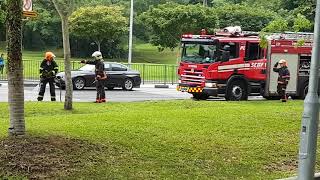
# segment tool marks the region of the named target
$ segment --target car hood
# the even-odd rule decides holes
[[[135,70],[129,70],[128,69],[127,74],[140,74],[140,72]]]
[[[81,75],[90,75],[95,73],[92,71],[71,71],[71,77],[73,77]],[[61,72],[56,75],[59,76],[63,78],[65,77],[65,72]]]

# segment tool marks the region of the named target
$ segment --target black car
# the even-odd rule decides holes
[[[140,72],[131,69],[126,66],[119,63],[108,62],[104,62],[106,74],[107,74],[107,79],[105,85],[108,89],[112,90],[116,87],[120,87],[126,90],[131,90],[135,87],[140,87],[141,81]],[[78,70],[71,72],[73,87],[76,90],[80,90],[86,87],[95,87],[95,66],[93,65],[86,64]],[[63,72],[57,73],[56,84],[59,87],[65,88],[65,73]]]

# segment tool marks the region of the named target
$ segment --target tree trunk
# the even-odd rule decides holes
[[[203,6],[206,6],[204,7],[208,6],[207,0],[203,0]]]
[[[96,43],[98,47],[98,51],[101,51],[101,41],[95,41],[95,43]]]
[[[22,0],[8,0],[7,3],[8,12],[7,17],[8,39],[8,65],[7,63],[8,71],[8,96],[10,116],[10,120],[9,135],[11,136],[20,135],[24,135],[25,133],[24,105],[24,97],[23,74],[23,68],[21,48],[22,42]]]
[[[66,86],[66,90],[64,108],[66,110],[72,110],[73,87],[71,75],[71,65],[70,58],[71,54],[70,50],[69,33],[69,26],[68,17],[66,16],[61,16],[62,24],[63,41],[64,53],[64,64],[65,68]]]

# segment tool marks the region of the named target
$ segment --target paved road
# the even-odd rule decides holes
[[[177,92],[174,85],[169,88],[154,88],[154,85],[144,85],[140,88],[137,88],[132,91],[124,91],[120,89],[116,89],[111,91],[107,90],[106,91],[107,100],[114,102],[129,102],[138,101],[159,100],[165,100],[184,99],[188,99],[191,97],[190,94],[186,93]],[[74,101],[79,102],[93,102],[96,96],[96,92],[94,88],[90,89],[78,91],[74,91]],[[39,88],[38,86],[36,87],[25,87],[25,101],[36,101]],[[0,102],[7,102],[8,100],[7,83],[1,83],[0,90]],[[50,99],[49,89],[47,85],[44,101],[49,101]],[[57,87],[56,91],[57,101],[59,101],[60,91]],[[65,91],[62,91],[62,100],[64,100]]]
[[[177,92],[174,86],[169,86],[169,88],[154,88],[154,85],[142,85],[142,88],[137,88],[132,91],[124,91],[120,89],[116,89],[111,91],[106,89],[107,100],[111,102],[129,102],[139,101],[162,100],[186,99],[190,99],[191,95],[187,93]],[[76,102],[93,102],[96,96],[96,92],[94,88],[78,91],[74,91],[74,95],[73,100]],[[36,101],[39,88],[38,86],[34,87],[25,87],[25,101]],[[0,91],[0,102],[8,102],[8,91],[6,83],[1,82]],[[44,101],[50,101],[50,97],[48,85],[45,94]],[[260,96],[254,96],[248,98],[253,101],[260,100],[265,100]],[[56,96],[58,102],[60,98],[60,89],[56,87]],[[207,101],[221,101],[226,100],[223,98],[211,98]],[[64,89],[61,93],[61,98],[64,102],[64,96],[65,92]]]

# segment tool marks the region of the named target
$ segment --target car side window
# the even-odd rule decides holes
[[[261,48],[259,44],[260,43],[254,42],[247,42],[246,49],[246,56],[245,60],[250,61],[250,60],[254,60],[263,59],[264,57],[264,49]]]
[[[239,57],[239,43],[235,42],[222,42],[220,46],[221,46],[222,50],[221,48],[221,53],[222,55],[226,53],[222,53],[225,52],[227,51],[229,55],[230,58],[228,59],[234,59]],[[224,46],[225,48],[227,45],[228,49],[227,50],[223,50]]]
[[[127,68],[126,67],[121,65],[122,64],[112,64],[112,71],[127,71]]]
[[[110,71],[111,69],[110,64],[106,64],[105,62],[104,67],[105,72],[106,71]]]

